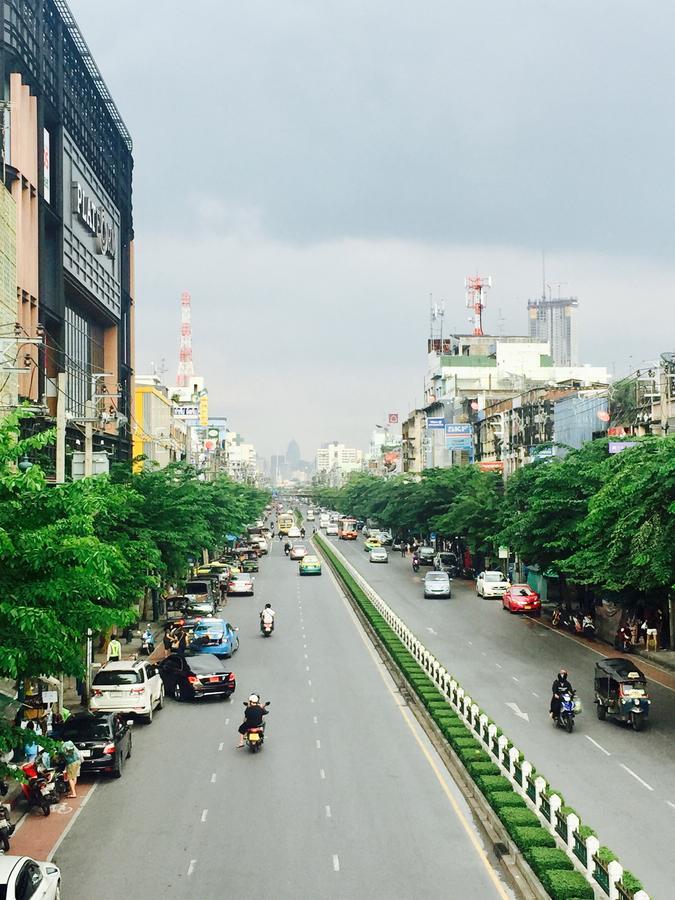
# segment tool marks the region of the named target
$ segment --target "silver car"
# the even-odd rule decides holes
[[[369,555],[369,559],[371,563],[388,563],[388,555],[387,550],[383,547],[375,547],[370,550]]]
[[[424,598],[435,597],[444,597],[451,598],[450,578],[446,572],[438,571],[431,571],[426,574],[424,578]]]

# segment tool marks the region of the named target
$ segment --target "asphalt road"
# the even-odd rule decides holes
[[[64,900],[112,900],[156,896],[205,900],[235,895],[251,898],[447,898],[505,898],[511,896],[487,863],[481,839],[458,791],[391,682],[329,574],[303,578],[276,544],[257,577],[255,598],[232,598],[224,614],[240,628],[241,648],[232,661],[239,685],[231,702],[213,701],[179,704],[169,700],[150,726],[135,726],[133,753],[120,782],[101,781],[55,854],[55,861],[63,868]],[[264,749],[257,755],[235,748],[244,699],[253,690],[272,701]],[[258,611],[267,600],[277,609],[277,629],[270,640],[258,633]]]
[[[529,759],[598,834],[601,841],[617,853],[623,865],[633,871],[656,896],[673,896],[675,861],[671,848],[675,829],[675,692],[650,681],[652,704],[649,725],[641,734],[613,721],[598,722],[593,701],[593,675],[597,652],[527,617],[504,613],[500,601],[477,598],[473,582],[452,581],[452,599],[424,599],[422,582],[426,569],[415,575],[410,560],[392,552],[389,564],[370,564],[361,538],[355,543],[331,539],[388,604],[458,680],[463,687],[502,728]],[[553,726],[548,717],[551,682],[564,664],[584,706],[572,736]]]

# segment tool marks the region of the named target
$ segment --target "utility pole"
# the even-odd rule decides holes
[[[66,426],[66,403],[67,399],[66,394],[67,376],[65,372],[57,374],[57,404],[56,427],[56,483],[59,484],[65,483],[65,448]]]
[[[94,410],[94,400],[87,400],[85,404],[85,441],[84,478],[93,476],[93,432]]]

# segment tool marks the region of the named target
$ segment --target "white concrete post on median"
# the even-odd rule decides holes
[[[488,748],[491,752],[492,743],[496,735],[497,727],[495,723],[490,723],[488,726]]]
[[[609,896],[610,900],[618,900],[619,896],[618,891],[616,886],[617,882],[621,880],[623,873],[623,868],[617,860],[614,860],[608,864],[609,884]]]
[[[456,705],[458,713],[461,715],[463,706],[464,689],[457,685],[456,692]]]
[[[547,787],[547,783],[545,779],[541,776],[537,776],[535,779],[535,784],[536,796],[535,805],[537,809],[537,812],[540,812],[541,803],[541,799]]]
[[[516,747],[512,747],[508,749],[509,767],[509,773],[511,778],[515,779],[515,766],[519,759],[520,751]]]
[[[465,694],[463,698],[463,716],[466,722],[470,725],[470,711],[472,702],[472,698],[468,695]]]
[[[556,794],[551,794],[549,798],[549,802],[551,814],[551,823],[552,831],[555,831],[556,817],[557,811],[561,808],[562,804],[562,800],[560,796]]]
[[[507,771],[509,770],[505,767],[504,767],[501,761],[504,749],[507,747],[509,742],[505,734],[501,734],[497,740],[498,750],[498,754],[497,756],[499,764]]]
[[[526,760],[522,760],[521,767],[523,778],[522,795],[532,802],[527,794],[528,780],[531,775],[533,767],[531,763]]]
[[[476,729],[476,724],[479,718],[480,713],[480,709],[478,705],[472,702],[471,709],[471,727],[474,734]]]
[[[592,880],[595,869],[594,855],[598,852],[600,846],[600,842],[594,835],[590,835],[585,841],[587,856],[587,867],[586,867],[589,880]]]
[[[482,742],[485,743],[487,742],[487,738],[488,718],[487,714],[483,713],[479,715],[479,736]]]
[[[644,890],[640,890],[633,895],[633,900],[650,900],[649,896]]]
[[[567,817],[567,828],[568,838],[567,845],[569,850],[573,852],[575,841],[574,835],[577,831],[580,825],[580,821],[577,815],[571,812]]]

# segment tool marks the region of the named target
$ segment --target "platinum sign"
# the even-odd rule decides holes
[[[116,255],[116,244],[114,227],[105,209],[95,203],[78,182],[72,182],[72,205],[73,211],[79,220],[96,239],[98,253],[114,259]]]

